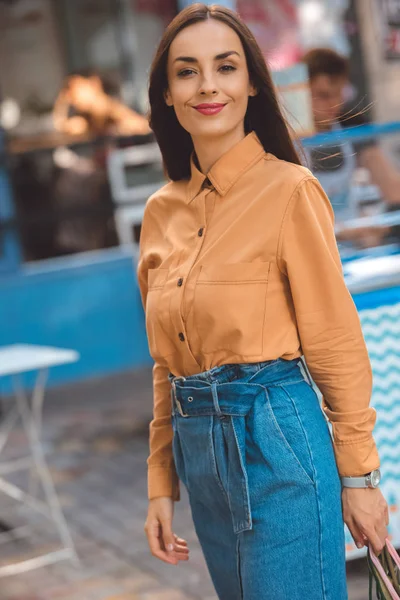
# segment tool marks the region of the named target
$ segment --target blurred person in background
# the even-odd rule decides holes
[[[343,519],[359,547],[369,543],[380,553],[387,535],[388,506],[378,486],[380,461],[372,434],[377,412],[369,406],[372,386],[371,368],[356,309],[344,282],[334,233],[332,206],[317,179],[300,162],[278,104],[271,76],[255,38],[236,13],[216,5],[195,4],[182,11],[169,25],[159,44],[150,72],[150,123],[159,144],[170,181],[148,199],[143,218],[137,271],[153,365],[154,414],[150,427],[150,454],[148,460],[149,506],[145,529],[152,555],[172,565],[189,559],[188,545],[173,529],[174,502],[180,499],[179,479],[187,487],[194,525],[220,600],[303,599],[347,600]],[[304,367],[302,355],[323,395],[322,408]],[[326,417],[332,422],[334,435],[332,440]]]
[[[387,204],[400,204],[400,174],[383,152],[375,139],[354,142],[344,142],[338,146],[317,149],[311,153],[311,168],[321,182],[334,205],[336,196],[340,196],[349,189],[353,172],[357,165],[367,168],[371,174],[373,182],[379,186]],[[362,111],[357,112],[355,108],[349,108],[345,101],[345,92],[349,85],[349,60],[330,48],[315,48],[308,51],[302,59],[308,68],[314,120],[317,132],[325,132],[342,128],[366,124],[367,120]]]
[[[95,74],[87,76],[75,74],[68,77],[55,102],[53,116],[55,128],[70,135],[83,135],[87,133],[101,135],[109,134],[122,135],[144,135],[150,132],[147,120],[144,116],[140,115],[124,104],[118,99],[113,97],[105,92],[103,84],[99,76]]]
[[[372,182],[379,187],[384,203],[389,206],[400,204],[400,174],[374,138],[355,142],[344,141],[333,146],[320,147],[310,150],[306,149],[309,167],[319,180],[328,196],[334,209],[337,222],[343,221],[354,216],[350,204],[350,191],[354,174],[357,167],[364,167],[370,174]],[[330,48],[315,48],[307,51],[302,60],[307,65],[315,126],[317,132],[337,131],[344,127],[360,126],[367,123],[366,114],[345,103],[346,89],[350,86],[349,73],[349,60]],[[363,244],[363,237],[379,243],[388,230],[384,229],[371,231],[363,229],[346,234]]]
[[[96,146],[92,156],[81,156],[72,149],[60,148],[54,153],[55,169],[52,188],[53,206],[69,215],[58,223],[55,239],[58,253],[65,254],[99,249],[115,245],[117,240],[113,215],[113,207],[106,167],[107,156],[112,149],[121,143],[121,138],[132,141],[133,136],[146,136],[151,134],[147,118],[137,113],[107,91],[107,83],[96,73],[75,74],[68,77],[56,100],[53,111],[54,126],[58,130],[70,136],[90,136],[99,137],[106,136],[106,141]],[[92,218],[85,217],[85,209],[86,215],[91,214]]]

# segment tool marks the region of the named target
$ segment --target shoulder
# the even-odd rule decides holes
[[[275,180],[276,189],[280,191],[274,196],[281,199],[281,208],[285,217],[288,212],[293,211],[294,206],[299,205],[300,210],[317,210],[328,211],[331,220],[333,217],[333,210],[330,201],[320,183],[310,170],[306,167],[281,160],[270,154],[266,154],[264,170],[266,174],[266,180]]]
[[[308,189],[309,186],[315,186],[319,191],[323,193],[323,191],[318,180],[307,167],[276,158],[273,154],[266,153],[263,161],[260,161],[257,180],[258,184],[269,197],[273,197],[274,202],[284,211],[294,198]]]
[[[302,183],[308,179],[316,179],[312,173],[307,167],[289,162],[278,158],[272,154],[266,153],[264,157],[264,169],[268,177],[273,177],[276,181],[284,183],[288,189],[293,191]]]
[[[169,181],[150,196],[146,203],[145,210],[145,214],[148,218],[150,215],[156,217],[160,214],[163,214],[165,210],[170,211],[173,203],[180,202],[186,199],[188,180],[181,180],[179,181]]]

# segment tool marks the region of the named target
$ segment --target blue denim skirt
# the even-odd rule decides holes
[[[195,528],[219,600],[347,600],[344,528],[341,500],[341,486],[328,424],[311,383],[300,366],[301,359],[289,360],[277,359],[258,363],[227,364],[184,378],[169,374],[171,386],[173,438],[173,453],[178,476],[187,489]]]

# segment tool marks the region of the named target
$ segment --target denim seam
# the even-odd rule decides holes
[[[276,418],[270,402],[268,391],[265,387],[264,389],[267,402],[267,406],[274,424],[284,444],[294,459],[299,468],[299,471],[307,481],[310,484],[315,488],[315,484],[303,467],[295,453],[290,445],[287,440]],[[283,388],[280,384],[278,387]],[[284,392],[288,395],[286,391]]]
[[[324,567],[323,563],[322,542],[322,538],[323,534],[322,530],[321,509],[321,505],[319,495],[319,491],[317,483],[317,478],[312,457],[312,453],[310,449],[308,438],[299,415],[297,408],[292,398],[288,392],[284,390],[289,398],[294,408],[305,437],[307,444],[308,449],[311,457],[311,463],[314,475],[314,480],[313,485],[315,490],[318,507],[318,512],[319,532],[319,545],[320,567],[321,567],[320,571],[322,591],[324,600],[327,598],[326,593],[326,586],[324,578]],[[284,389],[284,386],[281,387]]]
[[[319,545],[320,567],[320,573],[322,590],[323,596],[323,600],[327,599],[326,585],[324,575],[324,565],[322,547],[323,535],[323,527],[321,515],[321,501],[319,493],[319,487],[316,481],[315,489],[316,499],[318,507],[317,514],[318,512],[319,532]]]
[[[245,500],[246,498],[244,509],[245,509],[246,519],[248,523],[249,528],[252,528],[252,523],[250,503],[250,498],[248,481],[247,472],[244,464],[242,458],[241,452],[240,452],[238,440],[234,422],[231,420],[232,429],[234,434],[237,449],[243,476],[243,479],[241,480],[242,486],[242,492],[244,495]],[[248,528],[244,527],[239,529],[236,533],[241,533],[239,532],[244,531]]]
[[[241,600],[243,600],[244,595],[243,592],[243,584],[241,570],[241,563],[240,548],[240,544],[241,540],[240,535],[237,536],[236,549],[236,559],[237,573],[239,585],[240,592],[240,596]]]
[[[285,383],[280,382],[279,384],[275,384],[282,388],[283,384],[284,386],[288,386],[305,382],[304,378],[303,378],[296,380],[291,380],[283,382]]]
[[[314,483],[315,485],[316,477],[316,472],[314,464],[313,457],[308,437],[306,430],[304,426],[298,410],[296,404],[290,394],[285,390],[284,390],[289,398],[291,402],[297,417],[299,423],[303,432],[304,437],[306,441],[307,446],[311,462],[312,469],[314,477]],[[283,390],[284,388],[286,384],[282,385]]]
[[[213,418],[210,420],[209,435],[209,442],[211,450],[211,456],[212,468],[213,474],[216,480],[217,484],[229,506],[230,506],[229,497],[226,491],[223,486],[222,482],[219,476],[217,466],[215,452],[215,448],[213,436],[214,419]]]
[[[182,473],[180,474],[183,475],[179,478],[186,487],[188,483],[186,473],[186,468],[185,459],[183,451],[182,444],[179,434],[178,428],[174,433],[172,442],[172,446],[173,456],[175,452],[176,454],[180,453]],[[175,456],[174,458],[175,470],[177,474],[177,465],[175,461]]]
[[[208,408],[204,409],[192,409],[188,411],[190,412],[185,412],[185,417],[182,417],[178,411],[174,412],[175,416],[184,418],[188,417],[215,416],[220,416],[223,414],[229,416],[243,417],[246,416],[246,412],[240,413],[238,412],[228,411],[217,413],[215,410]]]
[[[221,415],[221,411],[218,400],[217,383],[216,384],[215,382],[211,384],[211,394],[212,392],[213,403],[215,411],[219,417]]]
[[[270,363],[262,367],[260,365],[259,367],[255,373],[253,373],[251,377],[246,382],[246,384],[251,384],[251,380],[260,373],[260,371],[264,370],[268,371],[267,370],[272,367],[279,362],[280,359],[278,358],[279,359],[274,359],[270,361]],[[260,364],[259,362],[258,365]]]

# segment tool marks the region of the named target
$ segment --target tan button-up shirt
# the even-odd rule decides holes
[[[222,156],[205,176],[191,160],[191,179],[168,183],[151,197],[146,205],[141,232],[138,279],[146,316],[146,325],[150,352],[153,358],[154,417],[150,426],[149,498],[165,495],[179,499],[179,488],[172,453],[171,402],[168,374],[187,376],[227,363],[267,361],[278,358],[291,359],[304,355],[311,374],[323,396],[323,410],[332,424],[337,465],[341,475],[355,476],[364,474],[379,466],[379,458],[372,433],[376,418],[375,409],[369,406],[372,386],[371,369],[357,311],[344,282],[333,226],[334,217],[330,203],[317,180],[308,169],[280,160],[266,151],[253,131]]]

